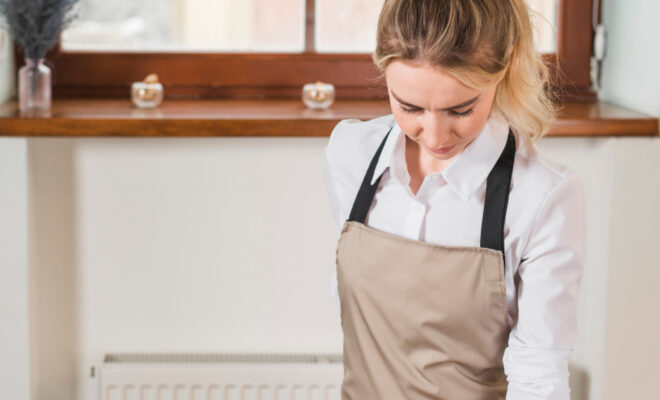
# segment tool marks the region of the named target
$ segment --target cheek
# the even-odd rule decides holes
[[[470,138],[475,136],[479,134],[482,130],[488,118],[488,109],[484,110],[476,110],[470,117],[466,118],[456,118],[454,125],[455,130],[461,137]]]
[[[393,114],[396,121],[402,131],[409,135],[416,136],[420,129],[419,124],[415,115],[413,114],[409,114],[401,110],[393,109]]]
[[[461,118],[455,121],[454,125],[456,132],[463,136],[471,136],[481,131],[483,124],[481,117],[475,115],[471,118]]]

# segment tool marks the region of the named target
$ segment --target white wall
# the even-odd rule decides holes
[[[27,152],[25,138],[0,138],[0,349],[0,399],[28,399],[30,395],[30,364],[28,282],[28,202],[27,179]]]
[[[657,208],[660,202],[660,142],[658,138],[617,139],[611,164],[614,168],[610,239],[611,247],[601,249],[610,255],[607,312],[603,396],[598,398],[609,400],[625,398],[636,399],[657,398],[657,374],[660,370],[656,362],[660,357],[660,313],[657,308],[659,301],[660,263],[656,254],[660,238],[660,215]],[[660,118],[660,25],[657,20],[660,10],[660,3],[656,0],[604,0],[603,19],[609,33],[606,59],[603,70],[603,99],[655,116]]]
[[[611,400],[626,398],[637,399],[657,398],[657,375],[660,370],[657,361],[660,357],[660,313],[658,309],[660,298],[658,287],[660,283],[660,264],[657,251],[660,241],[660,214],[657,209],[660,204],[660,172],[660,140],[655,139],[623,140],[617,145],[613,161],[615,168],[614,178],[615,188],[612,202],[613,208],[611,223],[610,269],[607,302],[607,332],[604,399]]]

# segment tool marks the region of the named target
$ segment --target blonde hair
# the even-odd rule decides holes
[[[385,0],[378,22],[376,48],[373,54],[373,60],[382,73],[390,62],[399,59],[412,61],[440,67],[462,83],[477,90],[499,83],[495,96],[493,107],[502,113],[515,132],[528,134],[533,143],[548,132],[556,111],[549,93],[544,89],[549,77],[548,69],[535,47],[529,9],[523,0]]]

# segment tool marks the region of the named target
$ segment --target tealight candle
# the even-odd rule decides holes
[[[163,96],[163,86],[158,80],[158,76],[155,74],[150,74],[141,82],[133,82],[131,89],[131,97],[134,104],[140,108],[152,108],[157,106],[162,102]]]
[[[315,83],[308,83],[303,86],[302,99],[306,106],[313,109],[327,109],[333,104],[335,97],[335,90],[332,84],[319,81]]]

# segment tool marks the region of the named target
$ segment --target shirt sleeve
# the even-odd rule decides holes
[[[517,286],[518,318],[510,333],[507,347],[504,352],[503,365],[508,381],[507,400],[570,400],[568,364],[577,335],[577,309],[578,293],[582,278],[585,253],[585,201],[582,181],[574,170],[570,170],[550,192],[537,211],[518,269],[519,279]]]

